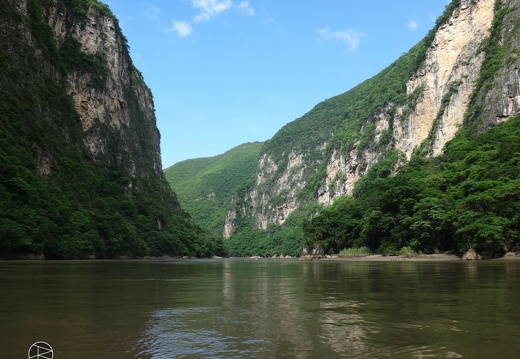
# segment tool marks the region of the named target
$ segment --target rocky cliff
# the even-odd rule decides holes
[[[206,255],[208,247],[199,243],[206,234],[182,214],[180,207],[163,174],[160,153],[160,135],[156,125],[152,93],[130,58],[126,41],[115,17],[106,5],[94,0],[7,0],[0,11],[0,60],[3,71],[0,75],[2,148],[0,155],[3,170],[0,185],[3,200],[0,210],[0,256],[39,255],[56,258],[133,256],[173,254]]]
[[[469,112],[468,119],[477,119],[476,133],[481,133],[506,120],[518,114],[520,106],[520,2],[516,0],[504,1],[504,5],[495,20],[496,24],[494,35],[495,43],[487,46],[488,52],[496,55],[497,61],[490,65],[481,76],[478,90],[474,94],[474,101],[478,106]]]
[[[382,171],[374,165],[385,163],[386,171],[393,172],[413,155],[436,156],[442,152],[445,144],[452,139],[467,119],[470,103],[482,103],[479,113],[478,126],[481,131],[509,118],[519,112],[519,78],[518,41],[519,5],[517,0],[464,0],[452,2],[425,39],[401,58],[378,75],[346,93],[319,104],[308,113],[281,129],[264,147],[259,159],[255,184],[244,197],[236,197],[228,210],[224,235],[228,237],[234,233],[236,218],[254,218],[254,228],[266,229],[271,225],[284,225],[289,217],[305,210],[307,215],[317,210],[315,204],[328,205],[341,195],[352,195],[357,182],[372,171]],[[499,44],[515,49],[509,58],[498,65],[501,69],[487,82],[487,87],[483,88],[483,61],[489,49],[489,39],[493,31],[501,31]],[[504,16],[497,14],[499,9]]]
[[[128,52],[126,41],[121,32],[116,18],[97,7],[88,7],[80,19],[75,17],[72,9],[55,0],[48,6],[47,21],[51,27],[58,46],[73,43],[77,50],[86,55],[98,56],[105,68],[102,77],[103,85],[95,86],[95,75],[77,68],[67,73],[68,92],[73,98],[76,110],[80,116],[83,134],[83,142],[94,161],[105,162],[123,167],[131,180],[127,184],[128,190],[134,190],[140,179],[148,181],[153,177],[159,178],[166,192],[171,190],[164,183],[160,153],[160,135],[156,125],[152,93],[145,83],[141,74],[133,65]]]
[[[434,155],[440,154],[445,143],[453,138],[463,121],[465,111],[479,75],[484,54],[481,49],[482,42],[488,37],[493,17],[494,0],[485,0],[473,3],[469,1],[463,2],[451,15],[448,21],[438,28],[434,38],[425,55],[425,60],[406,83],[406,92],[409,97],[417,93],[417,98],[412,108],[407,104],[400,104],[395,107],[394,119],[385,108],[374,115],[373,140],[377,143],[384,131],[391,131],[393,136],[392,148],[396,149],[409,160],[413,152],[421,145],[426,146],[429,154]],[[345,156],[334,152],[328,160],[325,183],[320,189],[318,202],[322,204],[331,204],[336,197],[345,194],[351,195],[355,184],[371,165],[379,159],[382,152],[380,148],[366,148],[360,156],[355,148]],[[336,189],[332,192],[328,190],[332,184]]]

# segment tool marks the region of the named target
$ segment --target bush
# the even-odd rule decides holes
[[[421,254],[415,251],[409,246],[405,246],[401,248],[400,253],[400,254],[406,258],[410,258],[417,257]]]
[[[371,251],[368,247],[364,246],[363,247],[347,248],[340,251],[339,256],[339,257],[343,258],[347,258],[362,257],[371,255]]]

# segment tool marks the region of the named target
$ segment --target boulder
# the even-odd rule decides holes
[[[462,256],[462,260],[478,260],[482,259],[481,255],[479,255],[474,249],[470,249]]]
[[[505,254],[503,258],[506,259],[520,259],[520,255],[519,257],[518,253],[513,252],[509,252]]]
[[[322,256],[324,254],[324,250],[322,246],[317,244],[313,247],[311,254],[315,256]]]

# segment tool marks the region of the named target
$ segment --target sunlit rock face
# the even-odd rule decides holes
[[[161,184],[162,190],[172,194],[163,175],[160,153],[160,135],[156,125],[155,110],[151,91],[146,85],[140,72],[133,66],[125,39],[121,32],[116,18],[95,6],[87,7],[85,13],[80,15],[61,1],[52,0],[43,14],[51,28],[57,45],[62,48],[68,44],[72,43],[77,45],[79,52],[97,59],[99,68],[97,77],[90,72],[79,69],[68,69],[66,79],[67,89],[73,100],[81,122],[83,144],[97,164],[120,168],[128,177],[128,191],[135,191],[157,178]],[[26,13],[27,4],[26,0],[15,0],[17,8]],[[46,172],[44,163],[41,171]]]
[[[250,193],[236,201],[237,206],[231,205],[227,216],[225,235],[229,236],[233,233],[235,213],[253,216],[256,228],[265,229],[270,224],[284,224],[288,216],[300,208],[302,191],[314,190],[313,195],[317,204],[330,205],[337,197],[347,194],[352,195],[356,183],[382,158],[383,152],[393,148],[399,154],[396,168],[410,159],[411,155],[420,148],[423,154],[434,156],[441,154],[446,143],[453,138],[464,122],[470,100],[476,91],[483,91],[477,85],[485,55],[483,45],[490,35],[495,14],[495,0],[463,1],[448,20],[438,28],[421,64],[405,85],[409,98],[415,96],[413,103],[400,104],[388,103],[373,114],[360,129],[361,134],[369,132],[372,143],[368,146],[363,146],[360,139],[346,147],[336,141],[333,146],[326,139],[316,153],[322,153],[321,158],[313,163],[309,162],[307,154],[295,148],[286,148],[277,160],[269,153],[264,153],[259,160],[255,186]],[[520,108],[520,56],[503,61],[491,85],[480,95],[484,120],[479,128],[483,131],[517,114]],[[520,16],[519,0],[505,1],[510,10],[505,17],[502,29],[502,43],[507,43],[516,48],[520,48],[516,25]],[[312,178],[317,173],[321,178]]]
[[[488,36],[493,17],[494,0],[483,0],[472,6],[469,1],[463,3],[448,22],[437,31],[434,41],[428,50],[423,64],[407,83],[407,92],[410,96],[415,91],[421,91],[415,107],[409,115],[403,116],[403,107],[399,106],[396,111],[398,122],[394,120],[393,131],[394,143],[393,147],[403,153],[408,160],[412,153],[432,132],[434,140],[431,146],[431,155],[440,155],[445,143],[453,138],[463,121],[465,111],[479,74],[484,55],[481,49],[482,41]],[[355,184],[380,157],[381,153],[370,148],[360,154],[355,147],[346,157],[335,150],[328,161],[325,184],[318,194],[318,203],[331,204],[336,197],[346,194],[351,194]],[[374,142],[378,142],[382,132],[390,128],[388,115],[383,111],[374,116],[375,130]]]
[[[494,13],[494,0],[481,0],[472,5],[470,1],[463,1],[460,9],[455,12],[449,22],[441,27],[436,34],[435,39],[427,53],[426,60],[424,64],[410,80],[407,86],[408,93],[412,93],[419,86],[425,87],[412,115],[397,128],[394,133],[397,140],[395,147],[404,152],[409,159],[411,154],[427,137],[432,130],[435,139],[432,145],[433,156],[440,154],[445,143],[453,138],[456,132],[462,123],[468,102],[476,83],[484,56],[481,46],[484,39],[488,37]],[[434,124],[435,119],[439,116],[438,124]]]
[[[505,2],[509,6],[509,10],[505,15],[502,21],[502,26],[500,36],[500,42],[505,48],[514,49],[509,56],[503,58],[490,86],[489,90],[479,94],[478,100],[483,103],[482,112],[483,120],[480,125],[479,132],[482,132],[516,115],[520,112],[520,56],[519,52],[520,44],[520,31],[518,28],[518,24],[520,17],[520,0],[510,0]]]
[[[490,34],[494,13],[494,0],[468,1],[462,3],[446,23],[438,29],[422,64],[410,78],[406,85],[408,96],[418,92],[418,97],[412,109],[398,103],[391,119],[387,107],[374,114],[371,120],[372,126],[363,127],[361,131],[374,131],[373,140],[377,145],[385,131],[392,131],[392,140],[388,146],[370,146],[359,151],[359,140],[346,151],[341,147],[322,152],[325,169],[322,180],[315,193],[317,204],[329,205],[338,197],[352,192],[356,183],[381,157],[383,151],[392,147],[402,153],[400,163],[405,162],[417,148],[429,138],[428,153],[434,156],[440,154],[446,142],[453,138],[462,124],[468,103],[480,73],[480,69],[485,55],[482,50],[482,43]],[[305,160],[305,155],[292,148],[286,148],[282,160],[277,161],[268,153],[264,153],[259,160],[255,186],[248,196],[237,201],[240,205],[230,207],[225,223],[224,236],[232,236],[236,213],[253,216],[256,228],[265,229],[270,224],[283,224],[289,215],[298,209],[300,202],[297,195],[306,187],[309,177],[305,172],[309,165]],[[518,103],[518,71],[508,72],[509,85],[502,86],[502,92],[509,94],[501,101],[489,101],[496,103],[494,112],[500,114],[491,120],[496,122],[515,113]],[[322,143],[323,150],[329,143]]]

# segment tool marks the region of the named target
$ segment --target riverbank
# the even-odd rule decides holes
[[[395,256],[384,256],[379,254],[375,254],[366,256],[342,258],[336,255],[334,256],[304,256],[300,257],[300,260],[317,260],[340,261],[356,261],[379,262],[406,261],[458,261],[467,260],[455,255],[438,253],[440,254],[423,254],[415,256],[405,256],[401,255]],[[520,253],[516,253],[510,252],[501,257],[490,259],[491,260],[520,260]]]
[[[369,262],[377,261],[381,262],[400,261],[460,261],[461,259],[459,256],[446,254],[438,254],[420,255],[409,257],[401,255],[395,256],[385,256],[378,254],[371,255],[354,257],[340,257],[336,255],[330,256],[303,256],[299,258],[302,260],[314,260],[337,261],[371,261]]]
[[[150,256],[140,257],[118,256],[114,258],[98,258],[91,256],[80,258],[63,260],[59,259],[56,261],[115,261],[136,260],[145,261],[149,260],[153,261],[158,260],[183,260],[206,259],[241,259],[264,260],[268,259],[273,260],[309,260],[332,261],[356,261],[379,262],[406,261],[454,261],[477,260],[520,260],[520,252],[507,252],[504,256],[495,258],[483,258],[477,254],[475,258],[467,258],[452,254],[445,254],[441,253],[435,254],[419,254],[411,256],[402,255],[390,256],[375,254],[363,256],[345,257],[341,257],[337,255],[306,255],[298,257],[286,256],[281,256],[263,257],[259,256],[243,257],[226,257],[214,256],[207,258],[200,258],[184,256],[183,257],[165,256]],[[42,255],[37,256],[33,255],[15,256],[7,258],[0,258],[0,262],[5,261],[52,261],[52,259],[47,259]]]

